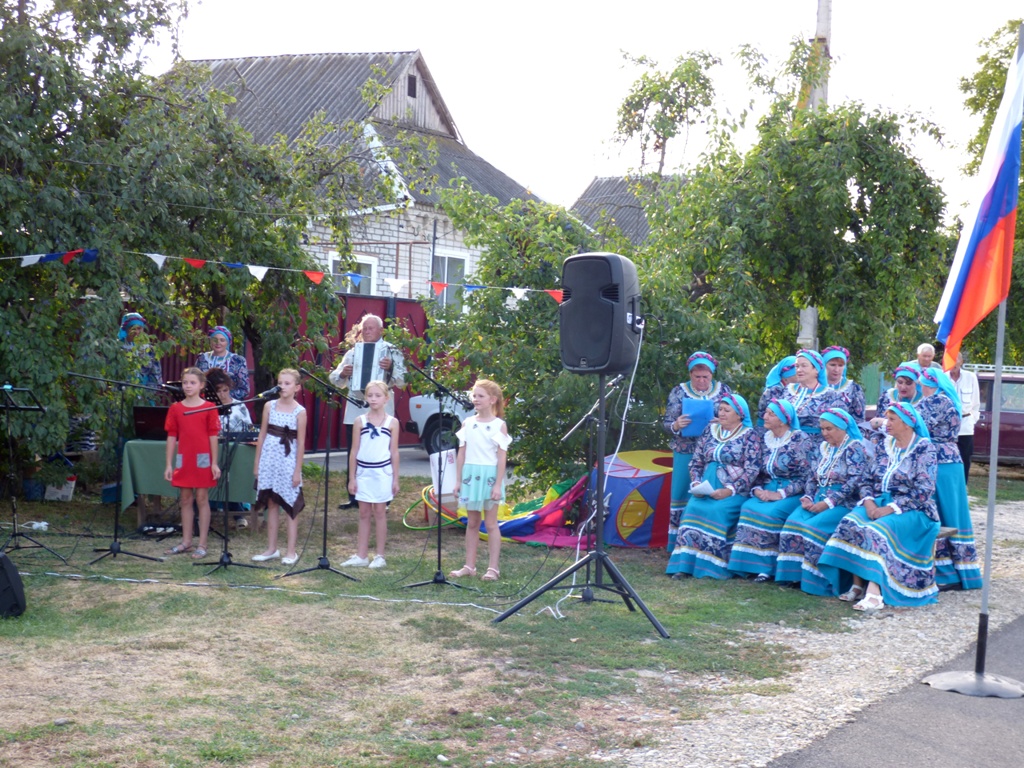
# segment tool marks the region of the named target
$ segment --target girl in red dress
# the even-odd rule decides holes
[[[197,504],[199,511],[199,543],[192,555],[196,560],[205,556],[211,517],[209,498],[209,489],[215,486],[221,473],[218,463],[218,438],[220,422],[216,408],[193,416],[186,416],[187,411],[210,407],[199,395],[205,386],[205,375],[199,368],[191,367],[183,371],[181,383],[185,399],[170,406],[165,424],[167,438],[165,479],[180,490],[179,503],[182,519],[183,543],[169,549],[166,554],[183,554],[192,550],[194,514],[193,505]]]

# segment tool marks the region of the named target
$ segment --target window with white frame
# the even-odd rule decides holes
[[[439,249],[434,256],[432,266],[432,281],[449,284],[442,294],[434,296],[436,300],[443,306],[459,306],[460,302],[457,296],[458,289],[464,284],[466,261],[464,257],[446,254]]]
[[[363,295],[374,295],[377,282],[377,276],[378,258],[367,254],[353,254],[353,263],[348,263],[342,260],[337,252],[331,251],[329,257],[332,277],[336,290],[343,293]]]

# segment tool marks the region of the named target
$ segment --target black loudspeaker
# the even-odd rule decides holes
[[[563,299],[559,307],[560,327],[560,348],[563,367],[573,373],[618,373],[628,370],[636,361],[642,321],[638,314],[640,297],[636,266],[628,259],[615,253],[588,253],[567,258],[563,264],[562,283]]]
[[[20,616],[25,610],[26,605],[22,581],[15,565],[5,554],[0,554],[0,617],[4,618]]]

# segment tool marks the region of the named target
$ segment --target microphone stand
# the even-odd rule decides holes
[[[114,535],[111,544],[106,548],[94,548],[93,552],[104,553],[87,564],[91,565],[109,556],[115,559],[120,554],[162,563],[165,558],[148,556],[122,549],[119,539],[120,517],[122,502],[122,474],[123,470],[124,434],[125,392],[128,387],[168,394],[168,389],[145,386],[125,381],[113,380],[71,372],[67,374],[76,377],[115,385],[120,393],[118,430],[117,465],[115,485]]]
[[[359,583],[359,579],[332,566],[327,554],[327,527],[329,504],[329,466],[331,449],[330,444],[330,421],[328,421],[328,434],[325,443],[324,482],[324,498],[322,540],[322,552],[315,566],[297,571],[291,571],[280,575],[275,578],[283,578],[320,570],[328,571]],[[328,394],[327,405],[331,404],[330,395],[336,395],[361,408],[366,407],[366,403],[350,396],[303,368],[299,372],[321,385]]]
[[[215,567],[203,575],[207,576],[222,568],[226,569],[231,565],[256,569],[265,569],[265,566],[243,563],[235,563],[228,548],[229,538],[230,472],[236,447],[244,438],[234,433],[229,433],[222,428],[220,435],[223,456],[221,461],[222,465],[221,480],[223,484],[223,492],[221,502],[223,510],[223,521],[222,552],[218,561],[193,562],[193,566],[201,566],[214,565]],[[262,400],[277,399],[278,395],[269,396],[263,393],[248,400],[220,404],[185,412],[186,416],[217,410],[221,415],[228,416],[235,405],[241,405]]]
[[[435,489],[437,505],[436,514],[436,533],[437,539],[436,548],[437,566],[432,579],[405,585],[405,588],[414,588],[433,584],[453,586],[457,588],[479,590],[455,583],[447,578],[442,567],[442,518],[441,511],[443,503],[443,484],[445,463],[443,459],[443,431],[438,467],[438,481]],[[407,361],[407,365],[434,385],[436,399],[438,404],[438,429],[443,428],[443,398],[446,396],[468,408],[473,407],[466,399],[443,385],[411,361]],[[500,535],[499,531],[488,531],[488,535]],[[457,498],[459,489],[455,489]]]
[[[20,531],[16,495],[17,474],[15,470],[14,443],[10,420],[12,412],[26,412],[45,413],[46,409],[35,396],[31,389],[13,387],[6,383],[0,390],[3,394],[2,405],[5,415],[8,449],[8,474],[7,479],[12,515],[12,533],[0,549],[0,555],[10,547],[11,551],[20,549],[41,548],[58,558],[67,566],[67,559],[29,535]],[[20,538],[32,543],[31,546],[22,546],[19,542]],[[22,395],[20,403],[16,395]]]

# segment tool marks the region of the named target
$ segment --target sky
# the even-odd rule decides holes
[[[811,39],[815,28],[818,0],[642,0],[618,4],[553,0],[521,0],[507,5],[453,0],[437,3],[388,0],[374,4],[327,0],[194,0],[180,31],[181,56],[192,59],[311,53],[420,50],[468,148],[545,200],[569,207],[595,176],[622,176],[639,165],[638,150],[613,141],[617,108],[640,72],[624,62],[623,52],[650,57],[666,68],[679,56],[695,50],[710,51],[724,61],[713,74],[722,107],[738,109],[749,99],[734,54],[742,44],[751,44],[774,61],[783,61],[794,38]],[[980,43],[1010,19],[1024,16],[1024,5],[1010,0],[977,0],[940,9],[933,0],[833,0],[831,32],[832,69],[828,95],[830,104],[853,101],[898,112],[914,111],[937,123],[947,135],[941,146],[928,139],[914,142],[914,152],[947,193],[949,215],[961,211],[974,186],[958,172],[967,159],[964,148],[980,121],[967,114],[957,84],[975,70]],[[166,69],[172,61],[169,42],[149,50],[152,73]],[[690,141],[676,159],[691,164],[698,160],[701,141]]]

